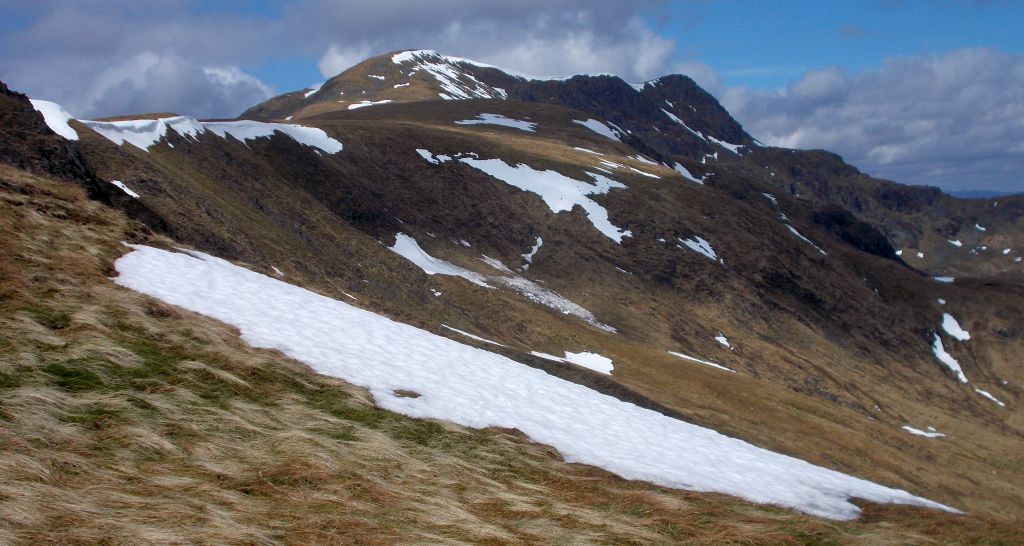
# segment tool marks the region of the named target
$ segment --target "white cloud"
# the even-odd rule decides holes
[[[968,48],[943,54],[893,58],[880,67],[852,77],[837,67],[811,71],[782,90],[761,92],[742,88],[727,89],[722,101],[753,136],[773,145],[797,148],[822,148],[832,150],[870,174],[903,182],[937,185],[950,190],[973,188],[1024,190],[1024,154],[1019,143],[1024,142],[1024,58],[992,49]]]
[[[63,103],[76,112],[82,112],[89,116],[168,111],[204,117],[212,117],[238,114],[248,105],[272,97],[272,91],[257,79],[234,66],[200,67],[172,52],[143,51],[110,65],[93,76],[91,83],[64,99]]]
[[[372,55],[373,51],[368,44],[363,43],[355,46],[342,47],[336,44],[331,44],[326,51],[321,57],[318,63],[318,68],[321,74],[325,78],[330,78],[357,64]]]

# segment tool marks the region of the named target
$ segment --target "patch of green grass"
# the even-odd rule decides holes
[[[814,531],[790,526],[787,531],[802,544],[808,546],[836,546],[840,544],[838,540],[832,536],[826,536],[824,532],[820,531]]]
[[[413,443],[425,447],[445,449],[451,449],[458,440],[458,433],[449,431],[437,421],[414,419],[412,420],[400,420],[395,422],[389,431],[389,435],[399,440]]]
[[[42,368],[42,371],[53,376],[55,383],[61,388],[68,391],[81,391],[106,389],[107,385],[100,376],[87,367],[96,359],[79,359],[63,363],[51,363]]]
[[[355,428],[350,426],[330,426],[316,429],[316,432],[324,436],[337,441],[346,442],[350,442],[358,440],[359,438],[355,432]]]
[[[81,425],[90,428],[106,428],[113,421],[122,415],[120,411],[104,406],[92,406],[79,411],[69,413],[62,417],[62,420],[69,423]]]
[[[681,539],[685,538],[686,534],[685,530],[681,526],[671,522],[659,521],[654,523],[652,527],[654,531],[663,536],[674,539]]]
[[[0,372],[0,389],[4,389],[13,388],[20,386],[20,381],[16,376],[10,375],[6,373]]]
[[[70,326],[70,313],[66,311],[35,307],[28,309],[28,312],[36,322],[52,330],[60,330]]]

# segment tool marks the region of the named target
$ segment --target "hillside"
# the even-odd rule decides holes
[[[761,147],[707,94],[685,77],[667,77],[634,87],[610,76],[532,81],[469,62],[416,54],[370,59],[311,92],[284,95],[247,111],[246,120],[207,122],[179,116],[80,121],[37,103],[66,140],[51,134],[25,100],[10,94],[3,113],[9,117],[4,156],[19,167],[62,177],[61,161],[37,161],[41,149],[83,168],[64,176],[161,235],[109,235],[104,268],[110,267],[121,239],[192,247],[402,322],[488,351],[630,403],[838,471],[912,493],[972,513],[966,518],[905,508],[868,508],[865,521],[830,528],[822,537],[887,531],[886,541],[974,535],[1009,540],[1022,509],[1020,390],[1020,327],[1024,302],[1013,255],[970,254],[967,222],[979,240],[1011,245],[1020,234],[1016,200],[973,202],[869,179],[830,154]],[[905,246],[912,236],[932,246],[925,264],[909,259]],[[330,94],[357,92],[361,100],[342,104]],[[962,239],[960,248],[940,239],[939,227]],[[706,497],[631,484],[677,498]],[[877,509],[896,525],[872,527]],[[365,85],[360,74],[377,83],[404,76],[408,82]],[[939,273],[958,276],[953,284],[934,280]],[[803,531],[768,536],[799,540]],[[645,542],[666,540],[647,534],[630,538]],[[546,449],[545,470],[559,459]]]
[[[576,76],[569,78],[540,78],[517,74],[472,61],[425,50],[400,52],[369,59],[332,78],[317,89],[287,94],[248,109],[241,117],[248,119],[296,119],[391,103],[484,98],[545,103],[569,107],[610,122],[622,140],[653,159],[670,165],[677,164],[699,177],[708,172],[707,161],[741,163],[745,179],[755,179],[774,190],[820,205],[839,204],[857,217],[878,227],[911,266],[936,276],[993,275],[1022,272],[1024,245],[1020,220],[1024,212],[1024,195],[959,200],[934,188],[907,186],[866,176],[834,154],[822,151],[800,153],[761,146],[728,114],[714,98],[685,76],[671,75],[639,84],[629,84],[614,76]]]

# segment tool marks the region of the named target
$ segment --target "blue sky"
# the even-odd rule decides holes
[[[984,46],[1024,55],[1024,2],[999,1],[879,0],[860,1],[750,0],[724,0],[707,2],[672,2],[646,10],[641,16],[662,35],[675,41],[675,57],[704,62],[719,73],[725,86],[741,85],[757,89],[781,88],[810,69],[840,65],[853,74],[878,67],[886,58],[947,52],[966,47]],[[269,58],[248,67],[254,74],[278,90],[298,89],[320,79],[317,54]],[[225,0],[193,6],[200,11],[245,13],[257,17],[278,18],[286,8],[284,1],[241,2]]]
[[[905,182],[936,185],[948,190],[980,188],[1024,192],[1024,31],[1024,2],[969,0],[758,1],[752,0],[518,0],[509,3],[472,0],[176,0],[0,0],[0,78],[13,88],[60,103],[80,118],[138,112],[171,111],[203,117],[229,117],[272,95],[313,85],[372,55],[400,49],[429,48],[533,74],[616,73],[632,83],[670,73],[686,73],[717,97],[753,136],[775,146],[831,149],[869,174]]]
[[[878,67],[885,58],[947,52],[966,47],[986,46],[1024,55],[1024,2],[996,1],[876,0],[870,1],[724,0],[697,4],[672,1],[667,16],[648,15],[654,25],[677,42],[678,55],[702,60],[721,74],[725,85],[743,85],[761,89],[781,87],[811,69],[840,65],[853,74]]]

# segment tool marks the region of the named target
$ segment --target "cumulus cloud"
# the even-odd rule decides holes
[[[797,148],[825,148],[838,153],[870,174],[903,182],[936,185],[951,190],[977,188],[1020,191],[1024,183],[1024,58],[991,49],[969,48],[943,54],[896,58],[886,61],[880,68],[851,76],[838,67],[810,71],[782,90],[765,92],[736,87],[723,92],[723,102],[754,136],[769,144]]]
[[[286,4],[279,12],[206,6],[192,2],[167,2],[160,0],[81,0],[77,2],[38,0],[31,3],[16,3],[6,9],[28,24],[0,37],[0,77],[16,89],[62,103],[77,115],[96,116],[135,111],[177,111],[194,115],[231,116],[265,97],[267,86],[251,75],[266,60],[317,59],[321,75],[330,77],[370,55],[411,48],[428,48],[542,75],[593,72],[614,72],[635,81],[666,73],[675,44],[652,30],[640,15],[665,10],[666,0],[612,0],[596,5],[588,0],[519,0],[515,2],[480,2],[473,0],[436,0],[428,3],[393,0],[297,0]]]
[[[634,82],[665,74],[676,43],[657,34],[623,2],[610,3],[595,11],[585,2],[560,2],[538,3],[535,11],[523,6],[511,11],[504,5],[486,10],[479,9],[486,4],[452,1],[433,5],[430,10],[406,14],[410,20],[379,28],[373,25],[343,33],[349,46],[333,41],[321,57],[319,67],[324,78],[333,76],[368,56],[400,49],[427,48],[446,54],[470,58],[523,73],[541,76],[561,76],[582,73],[615,73]],[[458,17],[436,17],[445,4],[459,4]],[[609,17],[609,9],[619,17]]]

